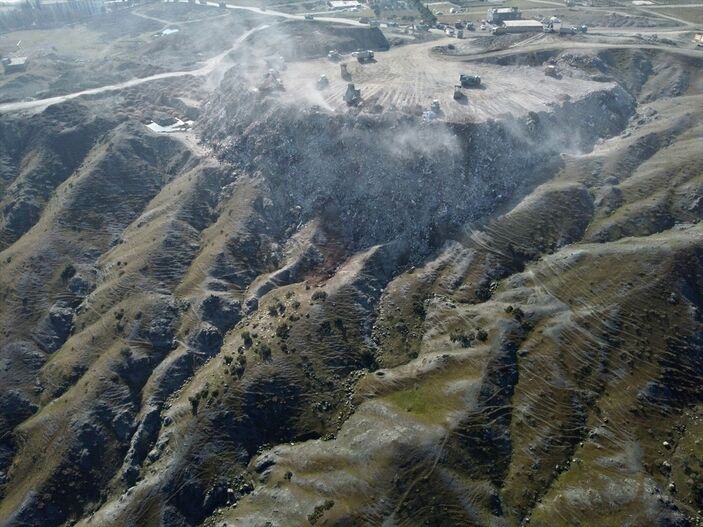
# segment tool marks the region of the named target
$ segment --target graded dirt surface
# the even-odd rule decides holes
[[[46,87],[59,62],[47,55],[1,82],[0,125],[0,523],[3,527],[466,526],[703,526],[703,185],[703,55],[684,34],[636,35],[640,27],[563,38],[543,34],[495,37],[477,32],[462,42],[434,32],[406,36],[395,46],[394,33],[358,24],[303,20],[300,6],[288,18],[252,3],[227,9],[197,4],[153,4],[130,8],[65,30],[95,44],[103,69],[90,57],[75,78],[59,87]],[[328,49],[339,49],[363,98],[357,107],[343,104],[339,65],[326,59]],[[466,105],[450,98],[459,73],[481,74],[483,89],[466,89]],[[57,30],[33,30],[26,36],[33,49],[44,49]],[[360,65],[348,55],[356,49],[375,49],[377,61]],[[65,56],[79,53],[68,38],[55,44]],[[156,38],[142,23],[180,31]],[[10,96],[6,85],[35,74],[37,85],[17,83]],[[435,97],[443,113],[422,119]],[[617,6],[629,15],[656,17],[635,7]],[[323,91],[313,85],[323,72],[331,82]],[[557,78],[545,76],[545,65],[556,66]]]
[[[367,103],[387,109],[415,112],[429,109],[433,99],[439,101],[442,114],[440,118],[451,122],[484,121],[501,114],[523,115],[531,111],[538,112],[570,99],[579,99],[596,90],[608,90],[611,86],[565,75],[560,79],[545,76],[543,66],[509,66],[497,68],[488,64],[466,64],[463,60],[439,53],[438,48],[456,43],[456,39],[446,38],[422,44],[402,46],[386,52],[376,52],[374,62],[361,64],[350,55],[343,56],[342,62],[346,64],[353,83],[362,90],[361,95]],[[283,100],[306,100],[337,112],[346,111],[343,96],[349,82],[341,77],[339,64],[325,59],[294,64],[280,75],[286,89]],[[453,98],[454,88],[461,74],[480,75],[481,87],[462,89],[465,97],[458,101]],[[322,73],[330,80],[329,88],[317,90],[316,83]]]

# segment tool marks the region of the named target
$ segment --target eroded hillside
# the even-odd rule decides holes
[[[618,47],[605,49],[562,49],[482,62],[489,75],[540,68],[545,59],[559,65],[578,89],[568,98],[546,88],[519,111],[484,119],[492,103],[488,94],[476,96],[478,119],[425,121],[401,103],[404,86],[361,109],[333,112],[318,96],[266,95],[253,89],[260,69],[244,51],[230,58],[236,66],[213,78],[159,81],[150,88],[129,88],[117,95],[63,102],[29,116],[9,113],[0,117],[0,485],[0,516],[6,525],[495,525],[697,525],[703,505],[703,392],[703,260],[702,59],[663,51]],[[195,119],[195,134],[158,134],[143,125],[168,113]],[[325,52],[323,44],[299,41],[305,60]],[[334,34],[340,49],[361,37],[348,30]],[[517,105],[512,94],[500,102]]]

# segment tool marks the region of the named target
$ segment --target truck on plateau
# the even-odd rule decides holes
[[[462,87],[467,88],[475,87],[479,87],[481,83],[481,79],[479,75],[460,74],[459,80]]]
[[[360,63],[370,62],[370,61],[374,60],[374,52],[371,50],[359,50],[352,53],[352,57],[356,58]]]

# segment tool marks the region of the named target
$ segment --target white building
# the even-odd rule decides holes
[[[330,8],[335,9],[360,8],[362,5],[361,3],[355,0],[330,0],[326,3]]]
[[[544,31],[542,23],[538,21],[534,20],[509,20],[502,23],[506,33],[540,32]]]

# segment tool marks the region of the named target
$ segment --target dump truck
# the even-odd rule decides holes
[[[340,64],[340,68],[341,78],[344,80],[351,80],[351,75],[349,71],[348,70],[347,65],[346,63],[342,63]]]
[[[350,106],[357,105],[361,101],[360,90],[355,88],[355,85],[352,83],[348,83],[346,91],[342,99]]]
[[[371,50],[358,50],[352,53],[352,55],[355,58],[361,63],[369,62],[374,60],[374,52]]]
[[[320,77],[317,82],[317,86],[318,90],[322,90],[328,87],[329,85],[329,81],[326,75],[321,73]]]
[[[460,74],[460,82],[461,86],[465,88],[476,87],[480,86],[481,82],[481,78],[478,75]]]

